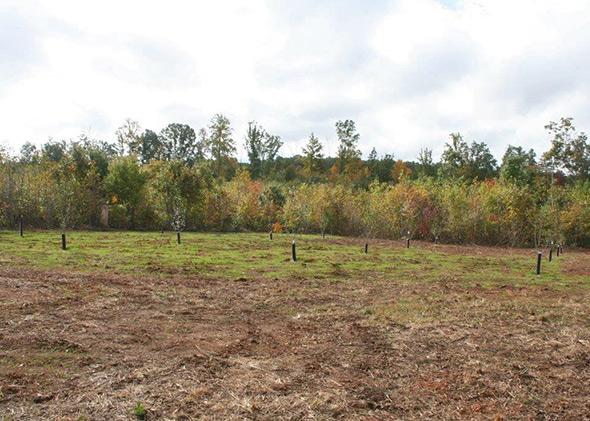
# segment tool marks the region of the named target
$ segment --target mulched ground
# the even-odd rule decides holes
[[[486,288],[456,284],[447,279],[412,284],[406,281],[362,279],[333,282],[326,280],[254,280],[223,281],[175,278],[164,279],[48,272],[0,267],[0,415],[8,419],[133,419],[133,406],[140,401],[148,411],[148,419],[351,419],[590,419],[590,294],[586,288],[555,290],[543,286]],[[571,269],[577,272],[588,270],[576,263]]]

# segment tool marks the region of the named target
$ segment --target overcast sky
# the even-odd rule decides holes
[[[242,145],[247,122],[253,119],[285,141],[281,155],[298,154],[310,131],[317,133],[330,154],[338,147],[333,126],[338,119],[354,119],[361,134],[361,148],[365,156],[373,147],[402,159],[414,159],[421,147],[431,147],[438,158],[450,132],[461,131],[467,140],[486,141],[498,158],[509,143],[545,151],[550,143],[543,125],[562,116],[574,116],[578,129],[590,131],[590,0],[294,0],[161,1],[137,0],[68,1],[0,0],[0,142],[17,151],[26,140],[40,145],[48,139],[71,139],[83,132],[113,142],[115,129],[127,118],[136,119],[143,127],[158,131],[170,122],[186,123],[197,129],[206,125],[213,113],[225,113],[231,120],[241,159],[245,158]]]

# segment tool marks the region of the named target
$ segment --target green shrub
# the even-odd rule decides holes
[[[110,207],[109,212],[109,227],[117,229],[125,229],[128,227],[128,223],[127,208],[121,204],[117,204]]]

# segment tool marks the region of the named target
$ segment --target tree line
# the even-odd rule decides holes
[[[453,242],[529,246],[551,241],[590,246],[590,146],[585,134],[576,130],[572,118],[563,118],[546,126],[550,141],[548,150],[539,157],[531,150],[509,145],[499,164],[484,142],[467,142],[460,133],[451,133],[439,162],[434,162],[430,148],[422,149],[415,161],[402,161],[389,154],[379,156],[374,147],[364,160],[359,148],[360,135],[353,120],[336,121],[335,130],[339,144],[336,157],[324,156],[321,140],[312,133],[300,154],[289,157],[280,156],[283,140],[254,121],[250,122],[243,140],[249,163],[240,163],[236,158],[237,145],[229,119],[221,114],[214,115],[208,125],[196,131],[187,124],[172,123],[158,132],[141,128],[137,122],[129,119],[115,132],[116,141],[111,143],[83,135],[67,142],[50,140],[38,148],[27,142],[15,157],[0,149],[0,226],[13,228],[22,214],[27,225],[40,228],[101,228],[151,230],[157,229],[230,231],[263,230],[328,233],[376,238],[400,238],[404,236]],[[108,222],[103,219],[108,208]]]

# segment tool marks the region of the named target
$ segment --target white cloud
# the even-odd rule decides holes
[[[416,150],[418,143],[439,149],[450,131],[463,131],[468,139],[475,137],[491,144],[493,150],[499,157],[508,143],[516,143],[542,150],[548,146],[542,125],[565,114],[576,116],[578,125],[587,127],[590,121],[582,111],[588,107],[587,86],[590,79],[585,71],[590,38],[581,30],[588,24],[589,5],[584,1],[568,1],[558,7],[551,1],[464,1],[450,9],[433,0],[397,1],[375,32],[372,45],[383,58],[391,62],[393,91],[390,100],[404,117],[403,130],[405,139],[416,146],[406,148],[408,153]],[[417,95],[406,92],[408,84]],[[394,95],[399,91],[405,93],[401,99]]]
[[[313,131],[328,144],[328,152],[335,153],[334,121],[349,118],[356,120],[365,154],[374,146],[380,151],[412,160],[420,147],[429,146],[439,153],[450,131],[463,131],[465,138],[488,142],[498,157],[510,142],[543,151],[548,142],[542,126],[549,120],[571,114],[581,129],[590,127],[589,86],[590,38],[586,33],[590,18],[590,6],[586,0],[568,0],[558,3],[547,0],[468,0],[442,3],[435,0],[287,2],[283,0],[170,1],[106,1],[101,2],[6,0],[0,8],[0,113],[3,122],[0,139],[17,149],[24,141],[44,142],[49,136],[70,138],[89,128],[96,136],[112,140],[114,130],[127,116],[138,120],[145,127],[157,130],[171,122],[186,122],[196,128],[206,125],[211,114],[222,111],[231,118],[240,146],[248,120],[255,119],[285,140],[284,154],[298,153],[306,136]]]

